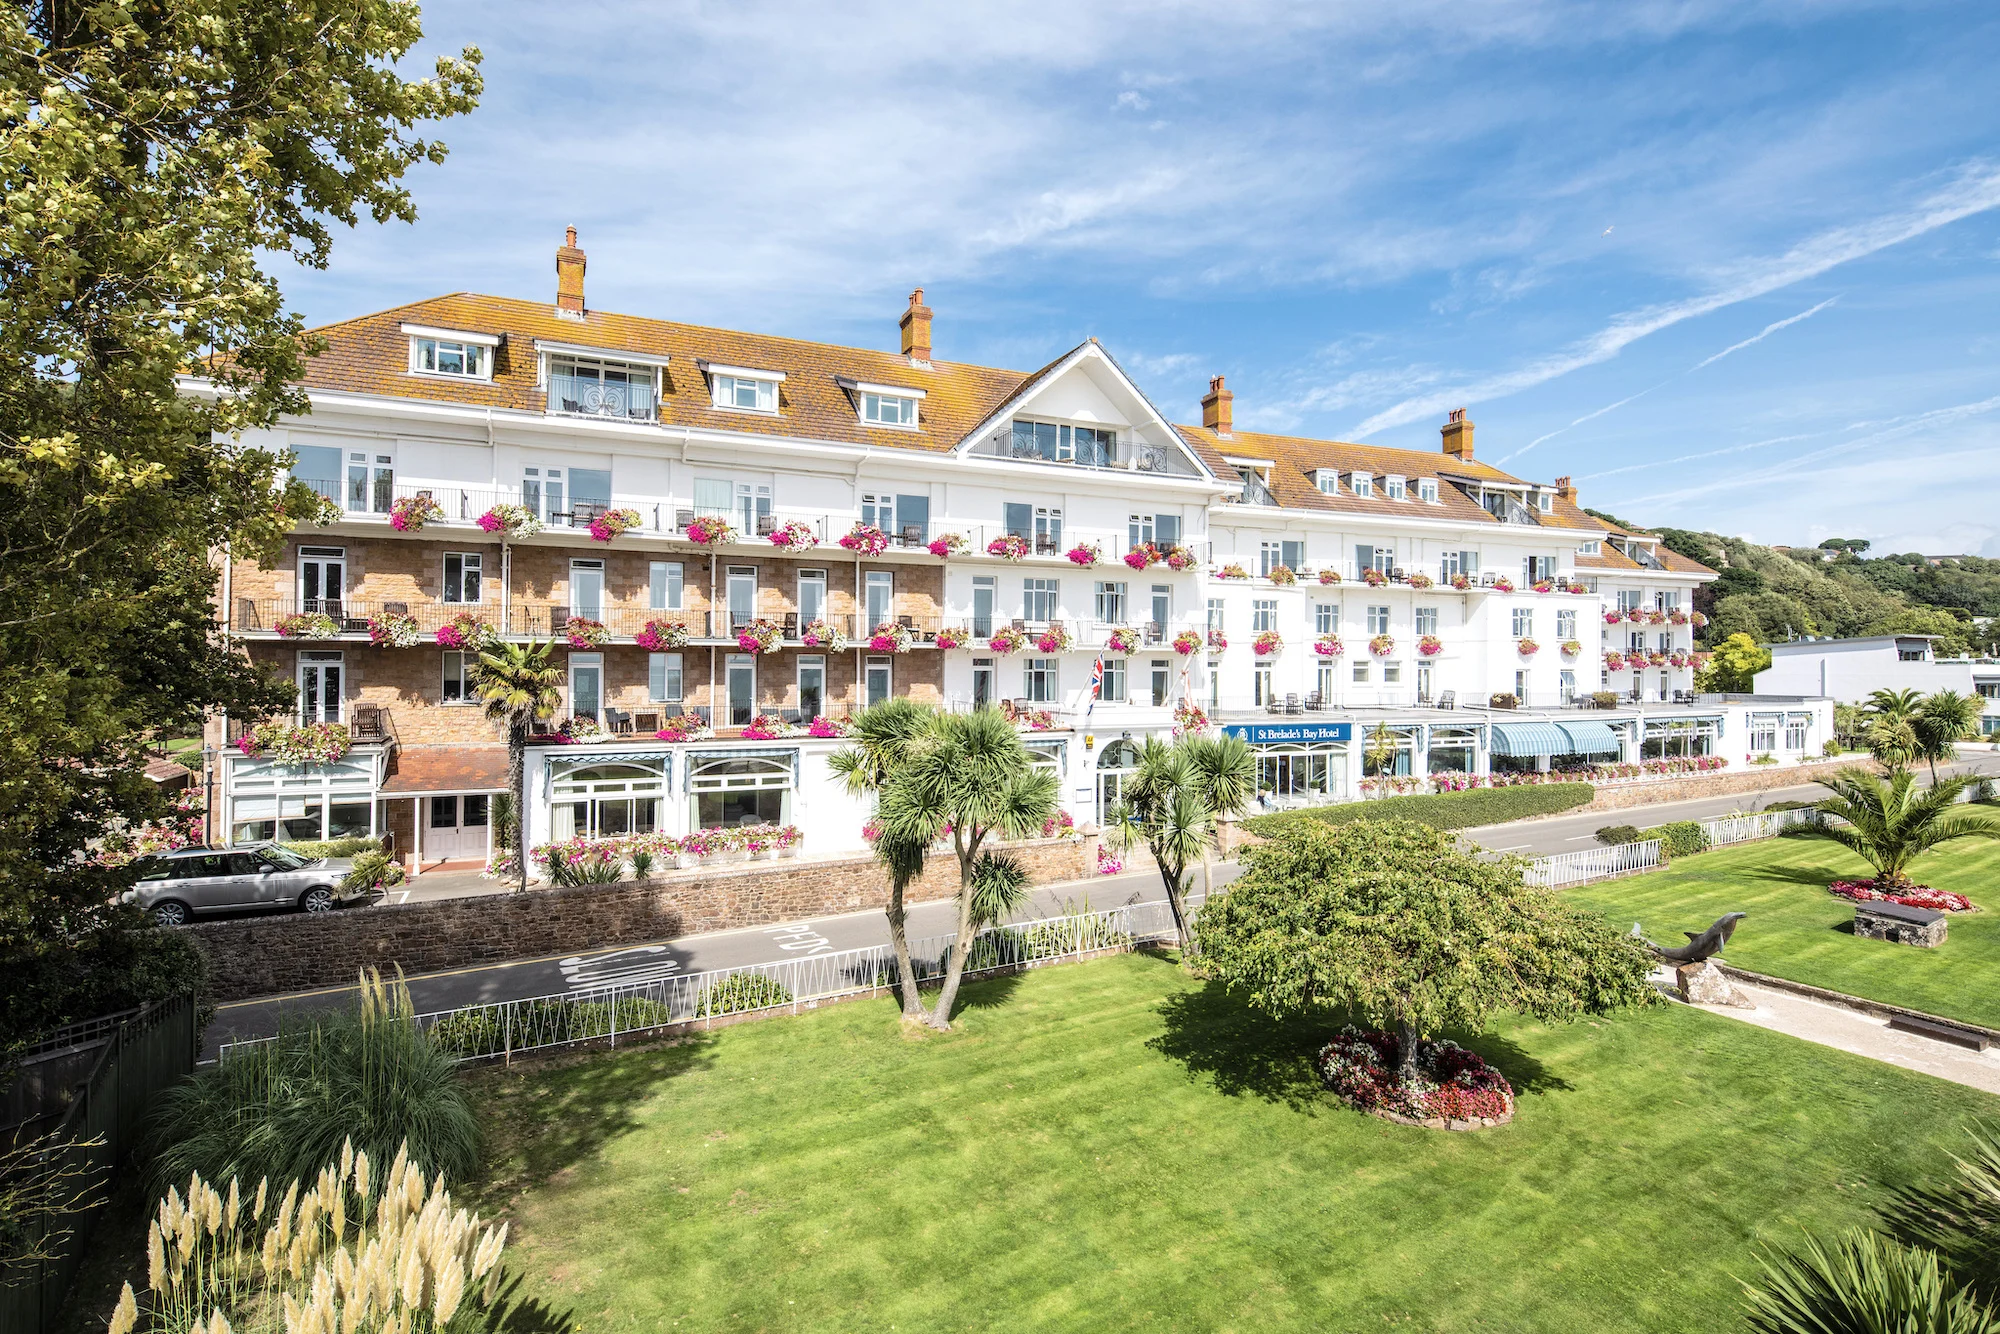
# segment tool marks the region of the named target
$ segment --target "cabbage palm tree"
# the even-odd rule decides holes
[[[551,644],[503,642],[482,649],[477,660],[475,693],[484,703],[486,717],[503,722],[507,729],[509,787],[515,823],[513,832],[517,863],[517,890],[525,890],[527,880],[527,806],[524,788],[524,760],[526,743],[534,722],[548,720],[560,705],[560,692],[565,672],[550,660]]]
[[[1917,755],[1928,763],[1934,784],[1937,779],[1937,764],[1956,758],[1955,743],[1971,735],[1977,725],[1981,710],[1981,702],[1977,696],[1959,694],[1950,690],[1941,690],[1924,697],[1909,720],[1917,743]]]
[[[1203,851],[1203,887],[1205,899],[1212,891],[1211,847],[1219,857],[1223,818],[1240,816],[1256,795],[1257,766],[1254,752],[1242,737],[1226,733],[1219,736],[1190,738],[1189,747],[1202,791],[1203,800],[1212,818],[1211,838]]]
[[[1187,881],[1191,861],[1200,857],[1205,864],[1220,817],[1243,809],[1255,787],[1254,759],[1246,743],[1236,736],[1186,737],[1170,745],[1152,737],[1144,743],[1136,771],[1121,790],[1132,823],[1160,867],[1181,948],[1187,953],[1193,945],[1191,916],[1187,903]]]
[[[1845,825],[1822,825],[1824,834],[1850,848],[1877,869],[1876,883],[1885,888],[1909,884],[1908,867],[1916,858],[1943,843],[1965,838],[2000,838],[2000,817],[1955,806],[1970,778],[1950,778],[1921,789],[1913,773],[1897,769],[1886,780],[1864,770],[1851,768],[1822,781],[1836,794],[1818,803],[1820,812],[1839,817]]]

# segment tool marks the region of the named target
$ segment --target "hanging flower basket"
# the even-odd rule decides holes
[[[948,650],[966,647],[971,641],[970,631],[962,627],[947,627],[939,630],[935,643],[941,649]]]
[[[741,651],[751,654],[765,654],[777,650],[782,642],[782,631],[778,625],[767,620],[757,620],[742,629],[737,636],[737,643]]]
[[[819,537],[812,527],[802,521],[789,521],[768,535],[771,544],[787,551],[798,552],[809,550],[819,544]]]
[[[1269,656],[1282,652],[1283,640],[1279,632],[1273,630],[1259,633],[1253,641],[1253,652],[1258,656]]]
[[[1491,587],[1495,592],[1509,593],[1515,591],[1515,587],[1511,581],[1505,577],[1497,577]]]
[[[1369,643],[1369,650],[1372,655],[1379,657],[1386,657],[1395,650],[1395,639],[1387,633],[1374,636]]]
[[[806,736],[818,739],[837,739],[851,735],[852,727],[845,722],[822,714],[811,719],[806,729]]]
[[[841,629],[823,620],[816,620],[805,624],[800,633],[801,643],[807,647],[835,653],[841,652],[849,647],[847,637]]]
[[[663,727],[655,733],[656,739],[671,742],[679,742],[703,739],[712,734],[711,730],[691,715],[681,715],[667,718]]]
[[[741,731],[741,738],[749,740],[774,740],[782,738],[787,732],[787,726],[779,716],[768,714],[760,714],[753,718]]]
[[[1129,567],[1135,570],[1145,570],[1160,559],[1160,552],[1151,543],[1131,547],[1121,559]]]
[[[1109,631],[1106,640],[1106,651],[1122,654],[1129,654],[1137,651],[1140,645],[1140,638],[1136,630],[1128,627],[1116,627]]]
[[[664,651],[684,647],[690,640],[690,633],[686,626],[674,621],[655,619],[647,622],[644,628],[635,638],[637,645],[649,651]]]
[[[1018,534],[1009,533],[995,539],[986,545],[987,554],[1005,559],[1019,561],[1029,553],[1029,544],[1026,538]]]
[[[1529,637],[1523,637],[1517,643],[1517,652],[1524,656],[1531,656],[1539,651],[1540,646],[1537,641]]]
[[[378,618],[371,618],[368,624],[368,632],[371,643],[378,647],[412,647],[419,642],[421,632],[417,621],[410,615],[389,614]]]
[[[595,516],[589,524],[588,531],[594,541],[608,543],[625,531],[639,526],[641,517],[637,510],[628,509],[609,509]]]
[[[966,540],[962,535],[954,532],[941,535],[928,543],[928,549],[935,557],[948,558],[964,551],[967,545]]]
[[[340,521],[345,517],[345,511],[339,503],[325,496],[314,493],[309,501],[305,512],[300,515],[300,520],[323,528]]]
[[[1072,564],[1086,568],[1096,565],[1100,557],[1100,548],[1097,544],[1079,543],[1065,553],[1066,557]]]
[[[1623,654],[1613,651],[1603,655],[1603,664],[1606,669],[1614,672],[1626,670],[1627,664]]]
[[[734,541],[736,534],[733,526],[722,516],[702,515],[690,522],[686,530],[687,539],[700,546],[715,546]]]
[[[1667,665],[1667,654],[1660,651],[1654,651],[1647,654],[1647,664],[1656,667],[1662,667]]]
[[[1058,625],[1049,627],[1038,634],[1033,642],[1040,653],[1058,653],[1067,651],[1071,645],[1071,638],[1066,628]]]
[[[267,758],[280,765],[301,766],[335,762],[345,757],[352,748],[351,733],[345,725],[326,723],[295,725],[282,722],[268,722],[256,726],[236,742],[238,749],[247,756]]]
[[[868,644],[869,651],[877,653],[906,653],[911,646],[912,636],[908,628],[896,623],[886,623],[872,630]]]
[[[1226,650],[1228,643],[1226,636],[1221,630],[1211,630],[1206,633],[1206,642],[1208,650],[1217,652]]]
[[[476,520],[477,526],[487,533],[500,535],[503,539],[510,540],[533,535],[543,530],[543,525],[533,511],[522,505],[512,504],[500,504],[492,507]]]
[[[444,511],[431,496],[424,492],[395,501],[390,512],[390,525],[399,532],[419,532],[429,522],[440,520],[444,517]]]
[[[1624,612],[1619,609],[1613,608],[1605,610],[1604,621],[1608,624],[1618,624],[1625,620]]]
[[[1688,612],[1675,608],[1668,613],[1668,620],[1671,625],[1682,626],[1689,624],[1690,618]]]
[[[1426,574],[1420,572],[1410,574],[1408,581],[1409,586],[1413,589],[1428,589],[1434,586],[1434,580]]]
[[[1191,700],[1184,699],[1174,708],[1174,736],[1199,735],[1209,730],[1211,721],[1203,708]]]
[[[279,619],[274,626],[275,632],[282,638],[329,639],[337,637],[341,632],[340,623],[326,613],[295,613]]]
[[[1194,566],[1198,562],[1194,553],[1178,545],[1167,547],[1160,558],[1170,568],[1177,571],[1184,571]]]
[[[1690,661],[1688,655],[1676,652],[1668,655],[1668,664],[1675,668],[1686,668]]]
[[[578,649],[594,649],[602,646],[608,641],[609,633],[601,621],[591,618],[571,616],[564,622],[564,635],[570,647]]]
[[[1003,626],[996,631],[989,641],[989,647],[997,654],[1010,654],[1020,650],[1026,644],[1026,636],[1024,632],[1010,626]]]
[[[1245,580],[1249,578],[1247,571],[1241,564],[1232,562],[1224,565],[1221,569],[1217,571],[1215,577],[1220,580],[1232,581]]]
[[[1371,567],[1362,571],[1362,580],[1367,587],[1380,587],[1387,584],[1388,578],[1384,571]]]
[[[1314,644],[1314,651],[1317,656],[1324,657],[1336,657],[1344,654],[1344,644],[1338,635],[1328,634],[1319,637]]]
[[[489,624],[471,613],[460,613],[449,623],[439,628],[434,635],[436,643],[443,648],[477,651],[486,647],[498,636]]]
[[[1203,637],[1192,630],[1178,633],[1172,641],[1173,650],[1182,656],[1191,656],[1203,646]]]
[[[1581,642],[1573,639],[1564,641],[1560,647],[1561,654],[1567,658],[1574,658],[1580,655],[1582,648]]]
[[[1451,576],[1450,585],[1456,591],[1470,591],[1474,586],[1471,576],[1461,573]]]
[[[1425,657],[1433,657],[1443,652],[1444,644],[1439,637],[1432,635],[1424,635],[1417,641],[1416,650],[1419,655]]]
[[[1043,731],[1052,730],[1055,725],[1053,714],[1049,710],[1035,709],[1018,711],[1014,720],[1017,726],[1029,731]],[[1045,825],[1045,832],[1050,828]]]
[[[1690,621],[1693,626],[1697,628],[1705,627],[1709,623],[1707,617],[1702,613],[1697,611],[1690,614]]]
[[[1323,586],[1340,584],[1341,576],[1337,569],[1330,568],[1323,568],[1318,573],[1318,582]]]
[[[881,528],[866,524],[856,524],[849,532],[838,539],[838,545],[847,550],[869,557],[881,555],[889,547],[889,537]]]
[[[1554,584],[1552,580],[1546,579],[1538,579],[1531,584],[1532,590],[1538,593],[1546,594],[1554,591]]]
[[[603,729],[596,719],[587,715],[572,715],[564,720],[558,730],[558,734],[570,741],[588,740],[600,737],[604,734]]]
[[[1585,584],[1579,581],[1573,581],[1567,585],[1565,591],[1571,594],[1586,594],[1590,591]]]
[[[1661,610],[1652,610],[1646,614],[1647,623],[1654,625],[1662,625],[1667,623],[1667,614]]]

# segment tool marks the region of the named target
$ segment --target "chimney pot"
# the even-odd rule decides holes
[[[1474,424],[1466,418],[1466,408],[1450,410],[1448,420],[1441,432],[1443,453],[1470,462],[1474,456]]]
[[[1577,490],[1569,476],[1565,475],[1556,478],[1554,483],[1557,494],[1565,501],[1574,504],[1577,496]]]
[[[1203,426],[1222,436],[1233,435],[1233,393],[1226,388],[1224,375],[1216,375],[1211,378],[1209,392],[1201,400]]]
[[[912,361],[929,363],[932,353],[931,329],[932,310],[923,304],[923,289],[919,286],[910,294],[909,305],[900,320],[902,353]]]
[[[557,309],[559,313],[582,317],[585,312],[584,286],[586,263],[585,253],[576,246],[577,234],[574,225],[566,228],[565,244],[557,250],[556,263],[558,278]]]

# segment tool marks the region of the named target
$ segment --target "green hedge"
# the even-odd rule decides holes
[[[303,856],[311,858],[336,858],[355,857],[364,852],[382,850],[382,840],[378,837],[367,837],[363,836],[326,840],[285,842],[281,845]]]
[[[1475,827],[1533,816],[1555,814],[1587,804],[1594,796],[1594,787],[1583,782],[1480,789],[1454,793],[1389,797],[1257,816],[1245,821],[1245,828],[1264,837],[1305,820],[1336,824],[1361,819],[1407,819],[1447,830]]]

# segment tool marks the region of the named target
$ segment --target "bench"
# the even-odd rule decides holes
[[[1903,943],[1925,948],[1933,948],[1943,944],[1947,937],[1949,924],[1945,913],[1934,909],[1917,908],[1882,900],[1868,900],[1855,904],[1853,930],[1856,937]]]
[[[1992,1040],[1987,1034],[1947,1023],[1905,1014],[1894,1014],[1887,1025],[1892,1029],[1928,1037],[1981,1052],[1988,1050]]]

